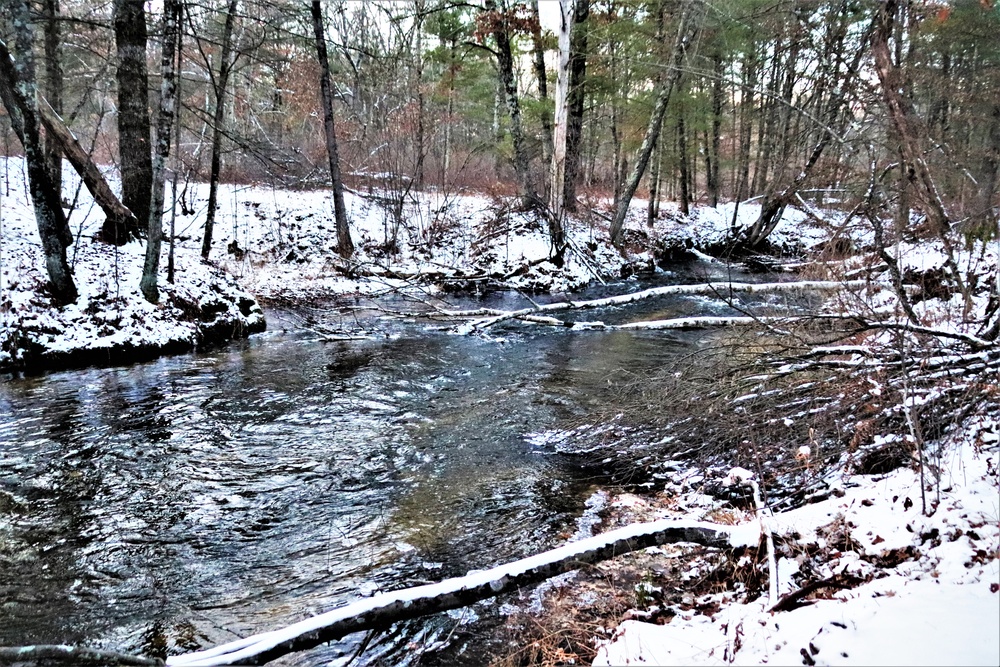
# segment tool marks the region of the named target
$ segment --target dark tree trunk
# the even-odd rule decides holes
[[[140,227],[135,229],[106,226],[104,236],[106,240],[121,244],[131,239],[140,237],[142,228],[148,225],[151,208],[151,193],[153,177],[147,67],[147,31],[144,0],[115,0],[113,14],[118,63],[116,72],[118,88],[118,122],[120,169],[122,180],[123,203],[132,211]]]
[[[685,123],[683,113],[678,115],[677,124],[677,134],[680,177],[680,192],[679,201],[681,214],[686,217],[690,215],[689,203],[690,199],[689,182],[689,164],[687,146],[687,137]]]
[[[349,259],[355,250],[351,239],[339,162],[339,156],[333,111],[333,96],[321,4],[320,0],[311,0],[311,14],[316,42],[317,54],[321,70],[320,85],[324,116],[324,126],[334,200],[338,251],[342,258]]]
[[[162,223],[164,204],[164,189],[167,166],[171,145],[171,138],[176,106],[175,62],[177,34],[183,9],[182,0],[164,0],[164,9],[161,53],[161,79],[160,96],[156,130],[156,152],[153,169],[149,222],[148,221],[146,254],[140,286],[141,292],[149,302],[155,303],[159,301],[158,280],[158,270],[163,232]]]
[[[577,0],[574,15],[574,25],[571,36],[570,55],[570,76],[567,106],[568,106],[566,156],[564,191],[564,205],[567,211],[576,211],[577,183],[579,176],[582,148],[582,135],[585,93],[587,54],[587,21],[589,17],[590,0]]]
[[[708,153],[712,162],[707,175],[707,187],[711,205],[717,208],[719,201],[720,177],[720,157],[721,127],[723,103],[723,86],[724,64],[720,53],[716,53],[713,57],[713,66],[714,76],[712,90],[712,110],[711,139]]]
[[[63,82],[62,55],[59,16],[59,0],[44,0],[43,8],[44,22],[45,76],[44,96],[52,110],[60,116],[63,112]],[[52,141],[46,130],[45,151],[47,164],[53,189],[61,196],[62,184],[62,154],[57,141]]]
[[[219,181],[221,169],[221,147],[225,114],[226,93],[232,64],[231,57],[232,35],[238,0],[230,0],[224,25],[218,76],[214,80],[215,105],[213,117],[209,198],[201,254],[203,259],[207,260],[210,254],[216,213]]]
[[[23,146],[28,173],[29,189],[46,263],[50,290],[56,301],[63,303],[74,302],[78,294],[66,257],[66,249],[73,241],[60,201],[60,196],[53,186],[43,150],[37,110],[37,95],[28,2],[19,0],[11,3],[8,9],[14,15],[15,37],[20,57],[15,62],[5,44],[0,40],[0,98],[7,110],[11,123]]]
[[[529,160],[522,126],[520,106],[514,70],[514,64],[506,11],[498,10],[496,0],[487,0],[485,4],[486,11],[494,13],[493,21],[493,36],[496,43],[498,74],[510,122],[510,130],[514,151],[514,166],[517,176],[524,206],[537,206],[540,202],[537,194],[531,183],[529,169]]]
[[[658,142],[654,148],[655,156],[652,160],[650,167],[649,184],[649,199],[647,209],[647,227],[653,228],[659,213],[660,187],[662,158],[663,157],[662,142]]]

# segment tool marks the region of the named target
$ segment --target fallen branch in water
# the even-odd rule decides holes
[[[532,585],[579,567],[645,548],[670,543],[690,543],[717,548],[732,548],[758,545],[760,536],[758,524],[731,526],[709,523],[662,520],[649,523],[638,524],[567,544],[559,548],[511,563],[438,583],[382,594],[358,601],[280,629],[249,637],[203,651],[169,658],[166,664],[175,667],[213,667],[225,665],[260,665],[292,652],[301,651],[361,630],[384,629],[397,622],[461,607],[525,586]]]

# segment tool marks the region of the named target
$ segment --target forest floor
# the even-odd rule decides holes
[[[948,335],[903,335],[896,329],[792,330],[795,345],[772,342],[789,331],[766,327],[720,347],[722,359],[706,360],[698,374],[667,368],[590,425],[538,436],[557,450],[571,440],[587,452],[564,451],[626,467],[645,466],[643,494],[612,491],[600,500],[601,531],[634,521],[667,517],[735,523],[760,521],[748,497],[720,484],[734,465],[753,469],[768,495],[780,604],[769,595],[766,546],[727,554],[678,546],[643,552],[588,569],[544,589],[540,606],[510,616],[511,648],[498,664],[773,664],[1000,664],[1000,347],[978,339],[967,312],[984,312],[990,277],[997,275],[997,243],[973,243],[960,255],[961,268],[979,281],[968,301],[941,287],[943,254],[934,243],[910,239],[893,246],[903,274],[924,280],[913,306],[923,323]],[[400,291],[517,289],[526,292],[573,292],[597,280],[619,280],[640,271],[663,270],[670,258],[719,249],[728,241],[735,206],[696,207],[686,219],[667,204],[652,228],[645,224],[645,202],[634,202],[623,252],[607,243],[608,201],[589,201],[568,223],[570,248],[560,266],[552,262],[545,221],[501,197],[423,191],[396,208],[394,192],[374,187],[347,193],[356,253],[348,262],[337,255],[330,193],[254,186],[222,186],[212,261],[199,258],[208,187],[189,185],[176,218],[175,282],[167,282],[165,249],[159,305],[148,304],[137,290],[145,246],[136,242],[117,248],[93,239],[104,218],[83,192],[69,217],[76,242],[68,249],[81,297],[72,305],[54,308],[45,292],[44,267],[20,159],[8,158],[0,166],[0,372],[32,371],[94,363],[119,364],[165,352],[190,350],[263,329],[261,302],[320,303],[339,295],[373,297]],[[803,274],[820,280],[875,275],[870,233],[838,210],[789,209],[772,238],[774,250],[809,259]],[[891,290],[834,296],[830,309],[864,320],[883,318],[897,307]],[[760,207],[748,202],[737,209],[738,225],[754,219]],[[755,347],[753,359],[729,351]]]

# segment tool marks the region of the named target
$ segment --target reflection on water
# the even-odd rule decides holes
[[[581,510],[591,483],[567,460],[541,454],[526,443],[525,435],[586,414],[590,404],[607,399],[607,378],[620,369],[650,368],[685,347],[676,334],[611,332],[580,335],[513,327],[497,333],[505,338],[457,337],[408,324],[382,340],[328,344],[300,331],[267,333],[211,353],[173,357],[124,368],[82,370],[0,382],[0,644],[77,643],[162,654],[192,649],[283,624],[326,609],[362,593],[399,588],[494,565],[550,547]],[[369,662],[411,642],[432,639],[442,624],[411,623],[398,641],[377,640],[368,651]],[[286,659],[282,664],[320,665],[352,646],[348,642]],[[679,299],[667,308],[687,315],[693,300]],[[622,309],[599,314],[606,321],[635,314]]]

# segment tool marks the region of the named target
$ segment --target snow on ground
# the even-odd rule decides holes
[[[177,280],[172,286],[166,279],[167,243],[160,261],[161,304],[149,305],[137,291],[145,245],[134,242],[117,249],[93,239],[104,218],[67,163],[64,167],[64,197],[76,201],[69,220],[76,242],[67,250],[81,298],[64,308],[52,307],[43,289],[47,279],[21,158],[0,158],[0,370],[94,363],[125,363],[141,356],[191,349],[201,344],[237,337],[264,328],[263,315],[253,297],[293,301],[326,299],[343,294],[376,295],[418,284],[471,289],[485,284],[536,292],[568,292],[603,278],[615,279],[654,266],[656,249],[695,249],[723,245],[730,231],[733,204],[714,209],[697,208],[690,219],[683,219],[671,205],[665,205],[653,230],[645,226],[645,201],[634,200],[626,225],[626,249],[621,253],[607,241],[608,202],[597,202],[598,214],[587,210],[567,222],[570,248],[561,267],[548,260],[552,252],[545,222],[537,214],[518,211],[514,200],[432,190],[405,195],[389,190],[348,191],[346,199],[356,252],[349,262],[338,256],[330,191],[293,191],[264,186],[223,185],[220,189],[211,262],[203,263],[199,255],[207,208],[208,186],[196,182],[183,189],[175,221]],[[828,233],[809,223],[804,213],[789,208],[774,237],[781,247],[807,246]],[[738,224],[748,225],[759,212],[759,204],[745,203],[740,206]],[[113,188],[119,188],[114,171],[107,174]],[[171,210],[164,217],[165,230],[171,227]]]
[[[54,367],[92,363],[123,363],[161,353],[188,350],[205,343],[231,339],[264,329],[264,315],[251,294],[240,288],[232,278],[214,266],[201,263],[197,253],[177,252],[177,281],[171,285],[166,279],[166,250],[160,266],[160,304],[149,304],[138,290],[145,250],[144,244],[131,243],[119,248],[96,241],[93,237],[104,218],[88,198],[82,197],[69,221],[76,240],[67,252],[79,293],[75,303],[55,308],[44,290],[47,278],[33,210],[29,202],[23,160],[0,158],[0,318],[0,370],[9,369]],[[71,192],[78,181],[69,169],[64,173]]]
[[[929,517],[922,514],[921,481],[918,473],[906,468],[881,476],[849,476],[837,481],[843,495],[774,516],[770,522],[777,536],[786,538],[778,564],[779,596],[797,591],[804,581],[850,576],[863,583],[847,589],[822,588],[796,610],[771,612],[767,596],[746,603],[733,601],[733,593],[707,595],[695,606],[715,612],[680,611],[665,626],[629,619],[620,625],[611,640],[603,641],[593,665],[817,664],[822,665],[1000,665],[1000,448],[996,439],[1000,423],[994,415],[977,419],[980,440],[952,442],[943,461],[940,487],[925,480]],[[703,502],[703,497],[680,498],[678,506],[688,508]]]

